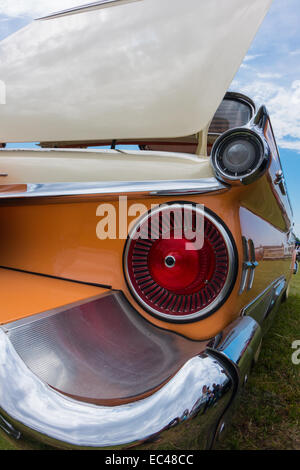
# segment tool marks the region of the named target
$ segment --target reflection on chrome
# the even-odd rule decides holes
[[[70,15],[77,14],[98,9],[110,7],[138,1],[144,1],[142,0],[101,0],[96,2],[95,2],[84,5],[79,6],[69,9],[57,12],[37,19],[38,20],[44,20],[57,18]]]
[[[144,443],[159,439],[164,439],[164,431],[168,431],[167,435],[177,432],[177,425],[191,419],[191,427],[196,426],[197,448],[211,448],[219,422],[223,422],[229,406],[248,374],[253,361],[257,358],[261,342],[261,329],[252,317],[243,317],[228,327],[219,346],[211,348],[187,361],[173,377],[161,388],[149,396],[132,402],[114,406],[97,405],[73,399],[56,391],[35,375],[22,360],[10,340],[10,330],[19,329],[8,324],[7,329],[0,328],[0,414],[16,433],[23,430],[38,439],[56,446],[83,448],[126,448]]]
[[[139,181],[133,182],[123,181],[109,181],[89,183],[58,183],[6,185],[2,191],[0,185],[0,198],[42,197],[72,196],[91,195],[98,195],[131,194],[131,193],[156,196],[187,195],[202,194],[226,189],[227,187],[220,183],[214,178],[203,178],[199,180],[153,181]]]
[[[34,435],[53,443],[57,441],[81,447],[103,447],[122,446],[147,440],[181,422],[200,414],[206,414],[214,404],[219,403],[218,413],[221,416],[231,397],[232,391],[232,379],[217,360],[205,354],[195,357],[186,363],[173,379],[168,382],[162,389],[145,399],[129,404],[113,407],[97,406],[80,402],[67,398],[51,389],[31,372],[19,357],[4,331],[0,329],[0,378],[2,386],[0,390],[0,412],[5,417],[9,417],[17,428],[19,423]],[[210,422],[208,414],[208,420],[205,424],[206,430],[210,432],[214,421]]]

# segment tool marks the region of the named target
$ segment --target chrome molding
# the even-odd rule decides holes
[[[111,7],[134,2],[143,1],[141,0],[101,0],[99,1],[64,10],[36,19],[37,21],[42,20],[46,20],[53,19],[66,16],[82,13],[89,11]]]
[[[276,152],[279,158],[278,159],[279,163],[282,173],[283,179],[281,182],[283,185],[283,193],[287,193],[284,195],[286,195],[291,212],[293,215],[293,210],[291,202],[287,188],[285,182],[282,164],[281,162],[279,149],[275,138],[272,125],[269,114],[265,106],[261,106],[253,120],[252,125],[259,129],[263,133],[267,123],[269,124],[273,138],[275,147],[276,148]]]
[[[255,249],[253,241],[243,236],[242,239],[244,257],[242,275],[241,284],[239,292],[240,296],[246,289],[251,290],[254,281],[255,271],[256,267],[258,266],[258,262],[256,260]]]
[[[279,186],[281,192],[283,196],[286,196],[287,194],[286,188],[284,175],[282,170],[278,170],[276,173],[276,177],[274,181],[274,184]]]
[[[277,301],[283,293],[286,286],[286,280],[284,276],[281,276],[273,282],[244,308],[241,313],[242,316],[249,316],[253,318],[256,322],[262,325],[275,305]]]
[[[254,243],[252,239],[249,239],[248,241],[249,245],[250,261],[251,266],[250,267],[249,275],[248,290],[251,290],[254,280],[255,270],[258,265],[258,263],[256,260],[255,248]]]
[[[120,194],[124,195],[159,196],[184,196],[201,194],[223,190],[227,189],[227,187],[214,178],[204,178],[197,180],[181,180],[173,181],[169,180],[153,181],[119,181],[80,183],[56,183],[34,184],[7,184],[0,187],[0,199],[17,198],[52,197],[98,195],[114,196]]]
[[[19,440],[21,436],[21,435],[20,431],[18,431],[6,420],[0,415],[0,429],[1,429],[9,436],[17,440]]]

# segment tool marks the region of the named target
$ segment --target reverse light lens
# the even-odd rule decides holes
[[[178,226],[175,221],[183,220],[187,205],[172,204],[148,213],[135,228],[127,242],[124,259],[124,265],[127,282],[134,297],[148,312],[171,321],[192,321],[209,314],[224,300],[232,285],[235,257],[231,240],[225,228],[208,213],[202,214],[204,235],[203,243],[200,248],[184,235],[178,236]],[[193,214],[192,221],[196,220],[197,207],[189,204],[190,210]],[[157,236],[152,239],[150,227],[155,223]],[[170,224],[166,227],[164,214],[169,211],[171,213],[169,218]],[[145,238],[145,232],[150,236]]]
[[[212,150],[212,164],[218,177],[222,179],[231,181],[236,180],[246,181],[249,176],[257,173],[257,176],[260,176],[266,165],[264,144],[259,136],[254,132],[250,130],[234,130],[227,133],[219,138],[215,143]]]
[[[257,152],[257,148],[253,144],[253,143],[242,139],[238,139],[230,143],[223,150],[223,166],[232,172],[237,174],[241,174],[248,171],[253,165],[255,161]]]

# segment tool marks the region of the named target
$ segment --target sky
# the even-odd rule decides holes
[[[273,127],[280,153],[281,160],[293,209],[295,221],[295,231],[300,239],[300,0],[274,0],[271,8],[265,19],[230,88],[235,91],[239,91],[249,96],[258,104],[265,104],[270,114]]]
[[[300,238],[300,89],[300,0],[273,0],[273,4],[229,89],[244,93],[252,98],[258,105],[264,103],[267,107],[270,114],[280,153],[283,168],[294,213],[296,233]],[[66,8],[91,2],[82,0],[0,0],[0,40],[29,23],[34,18]]]

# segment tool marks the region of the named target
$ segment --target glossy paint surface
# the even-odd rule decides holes
[[[213,177],[213,172],[208,158],[185,154],[162,152],[102,150],[63,150],[59,149],[43,150],[14,150],[0,149],[0,173],[7,176],[0,176],[0,184],[58,183],[71,182],[75,183],[84,182],[142,181],[153,180],[178,180],[178,176],[182,179],[193,179]]]
[[[247,192],[241,200],[240,215],[241,230],[251,258],[255,261],[256,265],[252,271],[250,284],[241,297],[246,304],[258,296],[279,279],[283,280],[283,288],[289,282],[293,270],[294,246],[294,240],[292,234],[293,215],[285,183],[281,186],[277,184],[277,176],[282,170],[279,156],[270,120],[268,119],[265,124],[263,131],[271,152],[271,158],[269,166],[264,176],[257,181],[255,190]]]
[[[0,265],[16,269],[92,283],[105,284],[122,291],[137,311],[148,320],[156,325],[194,339],[208,339],[217,334],[240,314],[241,310],[281,275],[288,283],[292,270],[292,258],[293,244],[290,235],[292,216],[288,200],[275,183],[276,173],[281,167],[269,126],[264,130],[272,152],[271,163],[264,176],[252,184],[228,188],[220,192],[192,195],[188,191],[178,196],[153,193],[129,195],[127,211],[132,204],[144,204],[137,216],[142,215],[154,205],[185,200],[189,202],[203,204],[212,211],[227,225],[236,243],[239,263],[236,283],[226,303],[210,316],[194,323],[176,324],[160,320],[145,311],[132,296],[125,281],[123,266],[123,256],[127,233],[119,239],[120,207],[116,195],[93,195],[21,198],[13,199],[1,198],[0,213],[1,230],[0,237],[1,246],[6,248],[0,252]],[[209,159],[186,156],[162,155],[162,163],[160,167],[158,155],[137,152],[128,156],[127,178],[134,180],[136,175],[151,175],[166,175],[169,161],[171,176],[173,164],[177,170],[191,167],[195,173],[206,174],[209,170]],[[33,165],[35,176],[47,174],[47,168],[54,159],[58,164],[61,156],[64,176],[73,171],[73,165],[79,158],[78,169],[83,166],[82,153],[54,151],[45,153],[46,164],[30,152],[22,157],[22,152],[12,152],[12,156],[25,168],[27,159]],[[242,237],[252,241],[258,265],[255,268],[250,290],[246,290],[240,295],[244,256]],[[97,227],[101,219],[97,209],[101,203],[109,204],[117,219],[115,236],[100,240],[97,236]],[[3,295],[1,322],[6,323],[7,318],[16,320],[30,314],[30,301],[27,305],[28,309],[24,311],[22,299]],[[116,174],[122,175],[122,168],[118,174],[116,169],[124,157],[114,153],[110,161],[104,153],[91,152],[88,163],[90,173],[94,165],[100,165],[97,159],[98,154],[103,165],[103,174],[108,181],[110,177],[109,162],[115,166]],[[23,186],[26,180],[17,171],[17,165],[12,165],[11,169],[17,181]],[[51,307],[51,302],[34,307],[32,313],[38,313]],[[12,278],[6,292],[14,292],[14,282]],[[27,295],[33,295],[36,286],[32,283]],[[133,222],[136,216],[128,216],[128,224]]]
[[[239,288],[238,282],[224,306],[213,315],[197,323],[179,325],[161,321],[146,313],[135,301],[131,295],[126,283],[123,268],[123,254],[127,237],[119,239],[119,223],[117,222],[116,238],[101,240],[97,238],[97,224],[104,218],[97,216],[97,207],[103,202],[111,204],[119,220],[119,201],[93,196],[83,196],[77,201],[66,198],[36,198],[26,201],[1,200],[0,217],[2,228],[0,235],[1,245],[7,248],[0,253],[0,265],[61,277],[75,279],[84,282],[94,282],[109,285],[124,292],[132,305],[146,318],[158,326],[175,331],[195,339],[206,339],[215,336],[223,327],[236,318],[239,309],[237,293]],[[237,241],[241,238],[237,194],[232,190],[219,195],[188,196],[185,200],[204,204],[216,213],[226,224]],[[143,211],[150,209],[153,205],[182,200],[182,197],[160,197],[134,198],[128,199],[128,208],[132,204],[145,204]],[[19,298],[19,307],[15,306],[15,321],[22,316],[22,299]],[[136,216],[128,217],[128,223],[132,223]],[[6,309],[2,307],[4,319]]]
[[[250,45],[252,40],[270,5],[272,0],[228,0],[224,3],[217,0],[191,0],[187,3],[180,0],[144,0],[117,6],[44,21],[37,21],[0,42],[0,78],[6,87],[6,104],[0,106],[0,142],[88,140],[99,139],[177,137],[197,133],[207,125],[221,101]]]
[[[90,297],[104,293],[107,289],[74,283],[56,279],[46,278],[39,276],[12,271],[6,269],[0,268],[0,277],[2,306],[0,312],[0,324],[9,323],[17,318],[21,319],[50,309],[54,309],[71,303],[81,301]]]
[[[248,186],[232,188],[224,192],[191,196],[185,195],[184,200],[204,204],[223,220],[233,235],[238,249],[239,263],[237,282],[227,302],[211,316],[195,323],[179,325],[159,320],[144,311],[136,302],[131,295],[126,284],[123,269],[123,254],[126,240],[118,238],[118,225],[115,239],[98,240],[96,231],[100,219],[97,215],[97,207],[103,202],[111,204],[119,221],[119,205],[117,200],[98,196],[83,196],[74,200],[67,196],[59,198],[41,197],[28,200],[22,199],[14,200],[2,199],[0,210],[0,219],[2,228],[0,236],[1,244],[5,249],[0,254],[0,265],[44,274],[109,285],[124,292],[131,303],[146,319],[163,328],[178,332],[194,339],[205,339],[213,337],[238,316],[241,310],[272,282],[282,275],[288,280],[291,274],[291,263],[293,246],[289,239],[290,220],[288,216],[290,209],[285,198],[275,197],[275,188],[272,175],[278,164],[275,154],[269,169],[263,178]],[[239,296],[243,258],[242,236],[253,240],[258,264],[255,273],[252,289]],[[159,204],[182,200],[182,196],[174,197],[136,197],[132,194],[127,205],[144,203],[144,208],[141,214],[150,209],[152,204]],[[6,311],[10,311],[9,318],[16,320],[24,316],[22,299],[14,299],[14,308],[8,296],[1,314],[1,323],[7,321]],[[131,223],[135,217],[129,217],[127,222]],[[10,289],[14,288],[13,280]],[[31,292],[35,291],[34,284]]]
[[[240,208],[241,229],[244,236],[253,241],[255,250],[255,256],[258,266],[255,268],[253,284],[251,290],[246,290],[241,296],[246,305],[250,301],[263,291],[275,280],[282,276],[288,281],[291,275],[291,262],[294,249],[294,245],[289,239],[288,233],[279,230],[267,221],[255,215],[251,212],[244,208]]]

